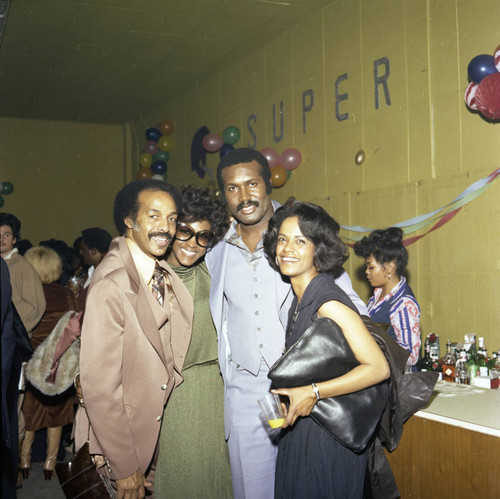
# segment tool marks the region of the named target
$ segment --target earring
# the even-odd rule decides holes
[[[389,280],[391,278],[391,274],[389,272],[387,277],[388,277]]]
[[[278,266],[279,268],[278,256],[276,256],[275,259],[276,266]]]

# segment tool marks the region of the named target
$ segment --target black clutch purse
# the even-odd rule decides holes
[[[268,376],[275,388],[291,388],[329,380],[343,375],[359,365],[340,327],[331,319],[324,317],[315,319],[303,334],[271,368]],[[319,400],[314,407],[310,415],[318,424],[343,445],[357,452],[362,451],[367,445],[375,431],[386,404],[388,393],[387,381],[380,383],[356,392]]]

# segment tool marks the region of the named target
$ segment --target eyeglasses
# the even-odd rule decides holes
[[[178,221],[175,238],[180,241],[187,241],[195,237],[197,243],[200,247],[207,248],[211,248],[215,241],[215,233],[211,231],[207,230],[196,232],[187,224]]]

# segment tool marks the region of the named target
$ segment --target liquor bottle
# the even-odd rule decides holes
[[[487,358],[487,350],[485,346],[484,337],[479,337],[478,340],[477,354],[480,355],[485,356],[483,357]]]
[[[478,337],[477,359],[477,363],[479,371],[479,376],[488,376],[489,374],[488,359],[487,354],[487,350],[485,346],[484,339],[483,337]]]
[[[439,360],[432,357],[430,341],[428,343],[426,339],[425,350],[425,355],[420,361],[418,366],[420,371],[424,372],[429,371],[434,371],[439,373],[438,379],[441,380],[442,378],[442,368]]]
[[[474,380],[479,374],[479,367],[477,361],[477,355],[472,355],[467,361],[467,366],[469,373],[470,383],[473,384]]]
[[[466,352],[463,348],[460,352],[460,356],[456,363],[455,370],[455,379],[456,383],[470,385],[470,373],[467,364],[467,356]]]
[[[476,335],[473,333],[469,333],[464,335],[464,346],[466,353],[467,360],[470,360],[471,357],[475,356],[477,352],[476,343]]]
[[[455,382],[455,371],[456,359],[452,352],[452,346],[449,338],[446,345],[447,351],[442,360],[442,364],[443,380],[450,382]]]

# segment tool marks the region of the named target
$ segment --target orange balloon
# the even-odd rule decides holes
[[[168,152],[172,150],[173,146],[173,139],[170,137],[166,136],[162,136],[158,141],[158,145],[160,149],[160,150]]]
[[[160,130],[163,136],[168,136],[173,132],[174,128],[174,127],[173,123],[169,120],[164,120],[160,125]]]
[[[150,179],[152,176],[153,175],[151,169],[147,167],[141,167],[137,172],[137,179],[139,180],[146,179]]]
[[[278,165],[270,168],[271,172],[271,183],[273,187],[278,188],[282,186],[286,183],[287,179],[287,172],[282,166]]]

